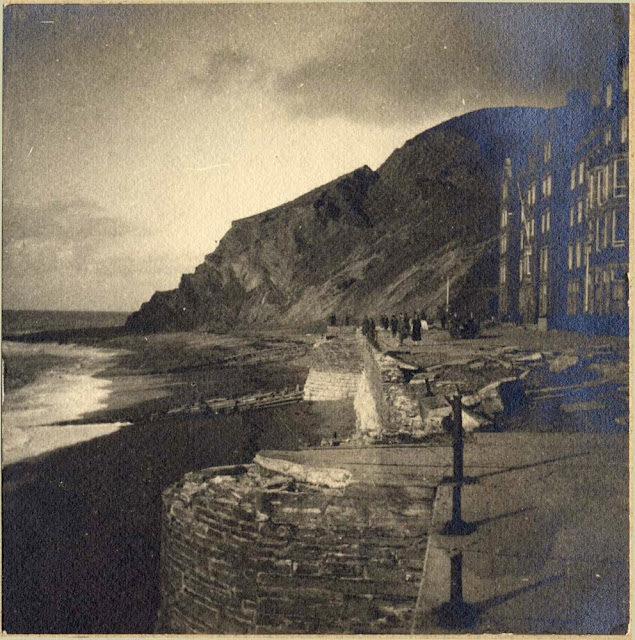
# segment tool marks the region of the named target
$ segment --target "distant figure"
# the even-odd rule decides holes
[[[421,335],[422,323],[416,314],[412,321],[412,334],[411,334],[413,342],[417,342],[421,340]]]
[[[402,345],[404,340],[410,335],[410,329],[409,320],[405,314],[401,313],[399,319],[399,325],[398,329],[399,335],[399,342],[400,346]]]
[[[429,330],[429,326],[425,317],[421,320],[421,328],[423,331],[427,331]]]
[[[370,320],[368,316],[365,316],[362,323],[362,334],[363,336],[367,337],[369,336],[370,326]]]
[[[348,314],[346,314],[345,317],[344,325],[347,326],[349,326],[350,322],[350,319]]]
[[[441,314],[441,325],[442,329],[445,329],[446,328],[447,320],[447,316],[444,310]]]
[[[393,314],[390,319],[390,326],[393,338],[395,338],[397,334],[399,326],[399,321],[395,315]]]
[[[369,320],[369,328],[368,337],[370,341],[374,344],[376,343],[377,336],[376,335],[376,326],[373,318],[371,317]]]
[[[329,317],[329,325],[332,326],[336,326],[336,315],[335,313],[331,313]]]

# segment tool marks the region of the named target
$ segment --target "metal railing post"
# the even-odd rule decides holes
[[[444,525],[443,534],[453,536],[464,536],[473,533],[476,529],[476,525],[462,520],[462,487],[465,482],[464,469],[464,433],[462,425],[462,405],[461,396],[458,392],[453,398],[448,398],[452,406],[453,414],[452,436],[453,448],[453,472],[452,481],[453,485],[452,518]],[[462,551],[453,551],[450,557],[450,600],[441,606],[438,612],[438,624],[444,628],[457,630],[473,628],[478,623],[478,611],[463,600],[463,582],[462,577],[463,555]]]
[[[478,621],[478,612],[476,608],[465,602],[463,598],[462,569],[463,555],[461,551],[451,556],[450,563],[451,579],[450,590],[450,600],[439,608],[438,615],[438,621],[440,626],[444,628],[453,630],[468,629],[475,627]]]
[[[464,475],[464,459],[463,455],[464,447],[464,434],[462,424],[462,408],[461,395],[457,394],[450,399],[453,411],[452,428],[453,454],[453,475],[452,480],[453,484],[452,519],[445,524],[443,533],[446,535],[470,535],[477,527],[472,523],[465,522],[462,518],[462,486],[465,480]]]

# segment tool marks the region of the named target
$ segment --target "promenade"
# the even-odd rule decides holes
[[[523,367],[531,370],[525,385],[525,403],[511,414],[498,418],[491,432],[469,433],[465,439],[465,481],[461,488],[463,520],[474,525],[474,532],[465,536],[445,535],[444,526],[452,517],[452,447],[443,438],[420,444],[306,449],[301,451],[261,451],[260,458],[284,460],[308,467],[344,469],[351,473],[351,482],[361,497],[389,489],[396,504],[411,499],[419,487],[437,487],[427,539],[416,576],[420,588],[414,614],[389,630],[394,633],[447,633],[453,630],[481,633],[549,633],[594,634],[625,633],[629,615],[629,454],[627,406],[626,342],[616,338],[575,336],[562,332],[539,333],[511,327],[498,327],[476,340],[451,340],[446,332],[430,331],[419,344],[406,341],[402,346],[386,332],[378,332],[379,347],[437,376],[431,383],[436,393],[460,387],[469,394],[485,372],[499,365],[504,376]],[[450,600],[452,580],[457,599],[457,555],[461,566],[459,590],[471,618],[463,620],[464,627],[452,629],[439,613]],[[421,515],[412,507],[413,526]]]
[[[421,558],[422,581],[414,626],[415,633],[448,633],[438,622],[436,610],[450,598],[450,555],[463,552],[463,598],[476,609],[478,620],[470,632],[505,633],[536,633],[609,634],[628,621],[628,440],[626,435],[519,433],[479,433],[467,438],[465,448],[465,474],[469,481],[462,489],[463,519],[476,525],[475,533],[467,536],[445,536],[441,530],[452,514],[452,486],[441,484],[437,492],[427,550]],[[452,477],[452,449],[446,446],[409,446],[317,449],[294,452],[270,451],[260,453],[262,457],[279,458],[308,466],[346,469],[353,474],[352,482],[371,491],[383,485],[411,496],[412,488]]]

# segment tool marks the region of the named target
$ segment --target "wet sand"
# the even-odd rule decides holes
[[[218,465],[249,462],[260,448],[294,449],[303,438],[325,436],[322,416],[305,403],[221,418],[165,419],[123,427],[118,432],[6,467],[3,476],[3,630],[14,633],[152,633],[158,606],[158,571],[160,496],[162,491],[188,471]],[[336,403],[332,403],[329,424],[355,424],[351,408]]]
[[[105,406],[80,418],[82,424],[127,421],[134,422],[109,434],[7,465],[3,470],[3,629],[10,633],[152,633],[158,607],[158,566],[161,492],[188,471],[211,466],[249,462],[259,449],[287,449],[316,444],[335,430],[343,437],[355,427],[351,403],[300,404],[222,417],[170,419],[158,417],[163,410],[192,398],[193,393],[216,395],[240,394],[258,389],[279,389],[303,383],[308,369],[304,360],[218,368],[184,367],[178,372],[167,372],[174,361],[160,344],[161,367],[150,354],[142,367],[134,366],[140,352],[124,357],[98,378],[114,385]],[[185,359],[175,346],[175,358]]]

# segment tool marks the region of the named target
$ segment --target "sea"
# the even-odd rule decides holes
[[[2,310],[2,467],[116,431],[129,423],[82,423],[81,418],[106,406],[112,385],[111,380],[96,376],[105,370],[119,354],[118,350],[67,343],[45,342],[24,342],[14,339],[29,333],[48,331],[68,331],[122,326],[127,314],[110,312],[36,311]]]

